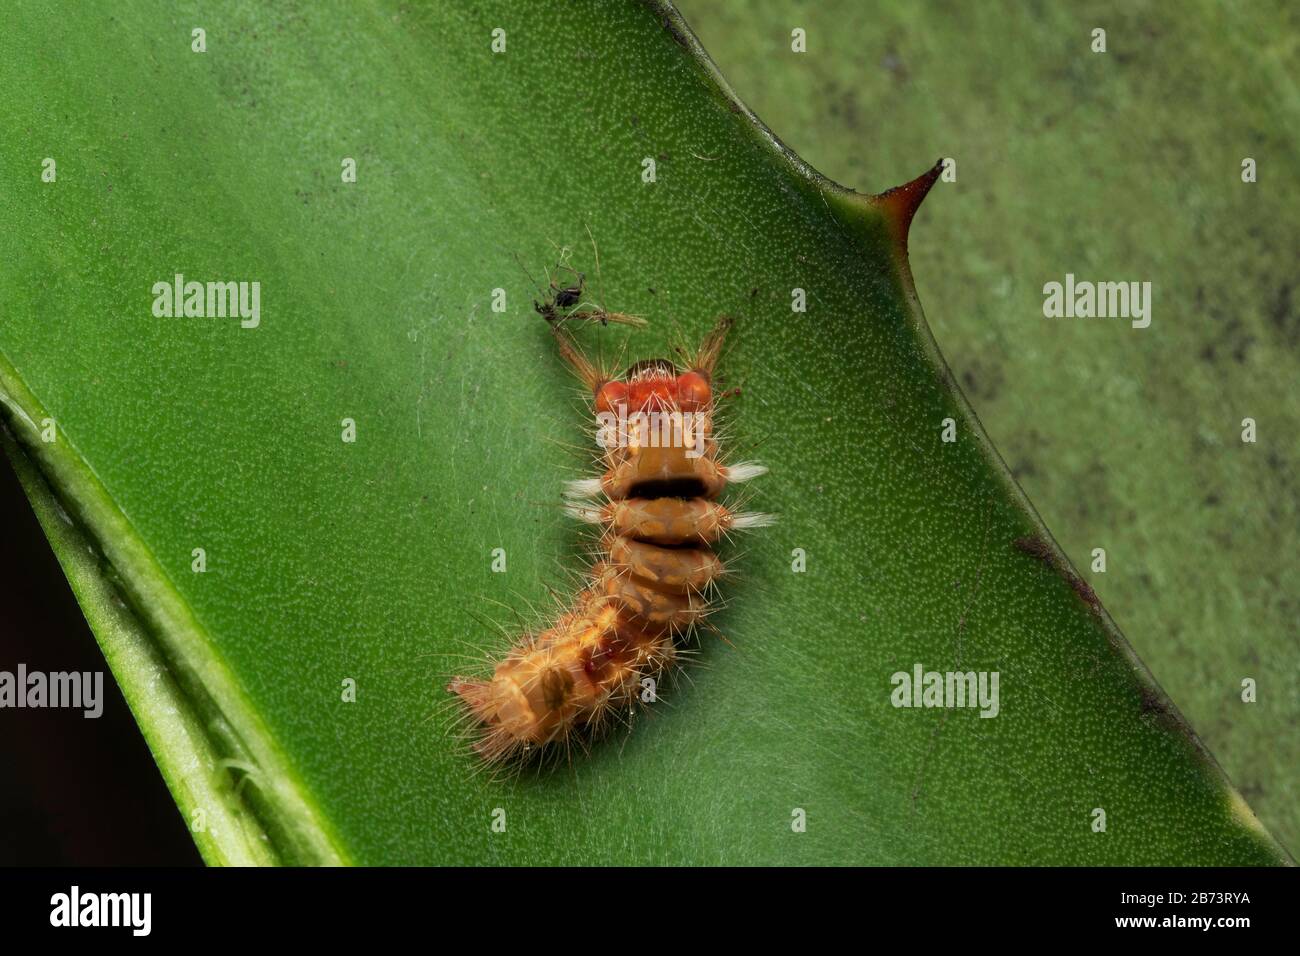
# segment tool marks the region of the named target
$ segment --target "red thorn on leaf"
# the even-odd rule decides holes
[[[874,203],[881,208],[893,224],[900,242],[905,246],[910,224],[919,206],[942,173],[944,160],[940,159],[932,168],[907,184],[887,190],[873,198]]]

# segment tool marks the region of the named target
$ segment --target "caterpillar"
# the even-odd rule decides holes
[[[595,417],[600,476],[569,482],[565,493],[567,514],[598,529],[597,555],[574,602],[540,633],[526,633],[495,665],[489,678],[454,677],[446,689],[458,698],[474,735],[473,750],[490,765],[503,764],[599,733],[613,717],[635,708],[647,677],[656,681],[678,661],[682,644],[711,611],[718,581],[727,569],[712,547],[729,532],[769,525],[773,516],[732,510],[718,500],[727,486],[763,475],[767,468],[755,462],[723,464],[714,432],[714,374],[731,321],[724,316],[692,355],[680,350],[681,365],[665,358],[635,363],[620,376],[587,358],[562,322],[550,325],[559,353],[583,384]]]

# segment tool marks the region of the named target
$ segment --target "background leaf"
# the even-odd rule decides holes
[[[684,0],[681,10],[743,100],[807,161],[838,182],[875,189],[910,175],[919,154],[956,157],[959,176],[929,199],[910,240],[909,259],[942,352],[1013,473],[1066,552],[1085,570],[1094,547],[1107,548],[1108,572],[1087,575],[1106,606],[1272,833],[1291,848],[1300,837],[1300,643],[1296,639],[1300,506],[1296,434],[1300,432],[1300,397],[1288,386],[1300,369],[1300,308],[1295,291],[1300,233],[1300,188],[1287,170],[1300,145],[1300,101],[1294,72],[1300,24],[1292,4],[1265,2],[1230,8],[1209,1],[1173,6],[1160,2],[976,7],[938,2],[778,4]],[[1155,299],[1153,326],[1139,333],[1122,324],[1043,321],[1041,287],[1070,270],[1081,278],[1152,280]],[[797,24],[807,31],[809,54],[790,53],[788,32]],[[1242,446],[1239,423],[1247,415],[1258,421],[1259,443]],[[1241,704],[1242,678],[1257,680],[1258,703]],[[1107,29],[1108,53],[1091,53],[1091,30]],[[1256,159],[1258,182],[1241,182],[1243,158]],[[898,118],[876,134],[873,119]]]
[[[266,856],[300,862],[1280,862],[1285,860],[1109,624],[1076,596],[1067,579],[1011,545],[1039,528],[953,385],[919,314],[898,241],[900,222],[880,205],[834,187],[777,147],[717,85],[672,14],[637,5],[556,4],[521,12],[505,4],[418,11],[398,5],[204,10],[144,5],[111,11],[24,9],[23,28],[0,39],[6,86],[33,90],[3,141],[6,237],[0,379],[23,478],[49,528],[55,494],[104,561],[66,567],[150,740],[177,743],[162,715],[181,708],[191,765],[160,742],[154,750],[184,811],[207,810],[224,825],[200,846],[213,862]],[[737,647],[707,642],[692,681],[630,735],[557,772],[494,783],[451,746],[437,712],[444,678],[494,639],[474,615],[542,599],[574,564],[575,534],[552,503],[581,460],[559,446],[583,434],[567,377],[553,356],[517,257],[536,270],[566,244],[588,274],[587,227],[601,245],[600,289],[610,306],[652,317],[648,333],[595,336],[644,358],[661,352],[676,331],[695,339],[724,311],[742,317],[724,371],[745,390],[734,409],[735,432],[773,467],[759,500],[784,520],[748,543],[732,604],[717,621]],[[997,719],[891,708],[889,675],[916,664],[1001,671],[1002,711]],[[180,271],[192,278],[259,280],[263,323],[152,317],[150,287]],[[124,640],[167,663],[176,691],[152,696],[122,658]],[[93,577],[134,611],[120,635],[94,613]],[[41,84],[52,61],[77,63],[66,84]],[[55,185],[36,175],[44,155],[62,156]],[[56,418],[60,441],[43,445],[32,426]],[[958,444],[938,443],[940,421],[960,422]],[[794,286],[809,290],[809,313],[790,313]],[[791,549],[808,551],[809,572],[790,574]],[[342,158],[358,159],[358,183],[339,181]],[[508,552],[509,574],[488,572],[495,547]],[[1109,832],[1092,834],[1089,812],[1106,807]],[[208,53],[190,52],[191,27],[207,30]],[[792,808],[808,810],[808,833],[790,832]],[[489,832],[492,808],[507,809],[507,833]],[[490,52],[492,28],[507,30],[508,53]],[[358,680],[357,704],[340,702],[340,682]],[[496,287],[507,289],[509,313],[488,310]],[[208,572],[190,572],[192,548],[207,550]],[[358,442],[340,442],[341,419],[356,419]],[[657,160],[657,182],[641,182],[644,157]]]

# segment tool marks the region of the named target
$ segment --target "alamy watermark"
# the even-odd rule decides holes
[[[55,672],[29,671],[24,663],[19,663],[15,672],[0,669],[0,708],[67,708],[83,710],[83,718],[92,719],[100,717],[103,711],[103,672]]]
[[[1043,285],[1043,315],[1048,318],[1129,318],[1133,328],[1145,329],[1151,324],[1152,283],[1134,281],[1106,282],[1076,281],[1074,274],[1067,272],[1064,283],[1053,281]]]
[[[629,414],[625,404],[619,404],[617,413],[609,411],[597,412],[598,425],[597,442],[601,448],[686,448],[685,456],[690,459],[701,457],[707,451],[708,414],[704,412],[658,411],[637,411]]]
[[[54,893],[50,899],[51,910],[49,920],[51,927],[116,927],[129,928],[134,936],[149,936],[151,928],[152,895],[148,892],[82,892],[79,886],[74,884],[67,893]]]
[[[154,283],[151,290],[154,297],[151,313],[156,317],[239,318],[241,327],[249,329],[258,327],[260,323],[260,282],[256,281],[186,281],[183,274],[177,272],[171,281],[162,280]]]
[[[895,708],[978,708],[980,718],[995,718],[999,712],[999,671],[942,672],[925,670],[918,661],[911,672],[898,671],[890,677],[894,688],[891,694],[891,702]]]

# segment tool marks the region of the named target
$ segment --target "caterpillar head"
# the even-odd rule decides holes
[[[583,354],[567,329],[557,326],[551,327],[560,353],[592,393],[596,413],[614,412],[621,407],[634,411],[673,410],[688,412],[709,412],[713,401],[712,382],[714,369],[720,357],[724,340],[734,322],[729,316],[720,319],[695,353],[680,366],[667,358],[636,362],[620,377],[607,374]]]
[[[654,359],[634,363],[622,378],[604,382],[595,389],[594,399],[596,412],[611,412],[624,405],[632,410],[664,410],[697,411],[708,409],[713,398],[708,373],[700,368],[682,372],[674,363],[666,359]]]

